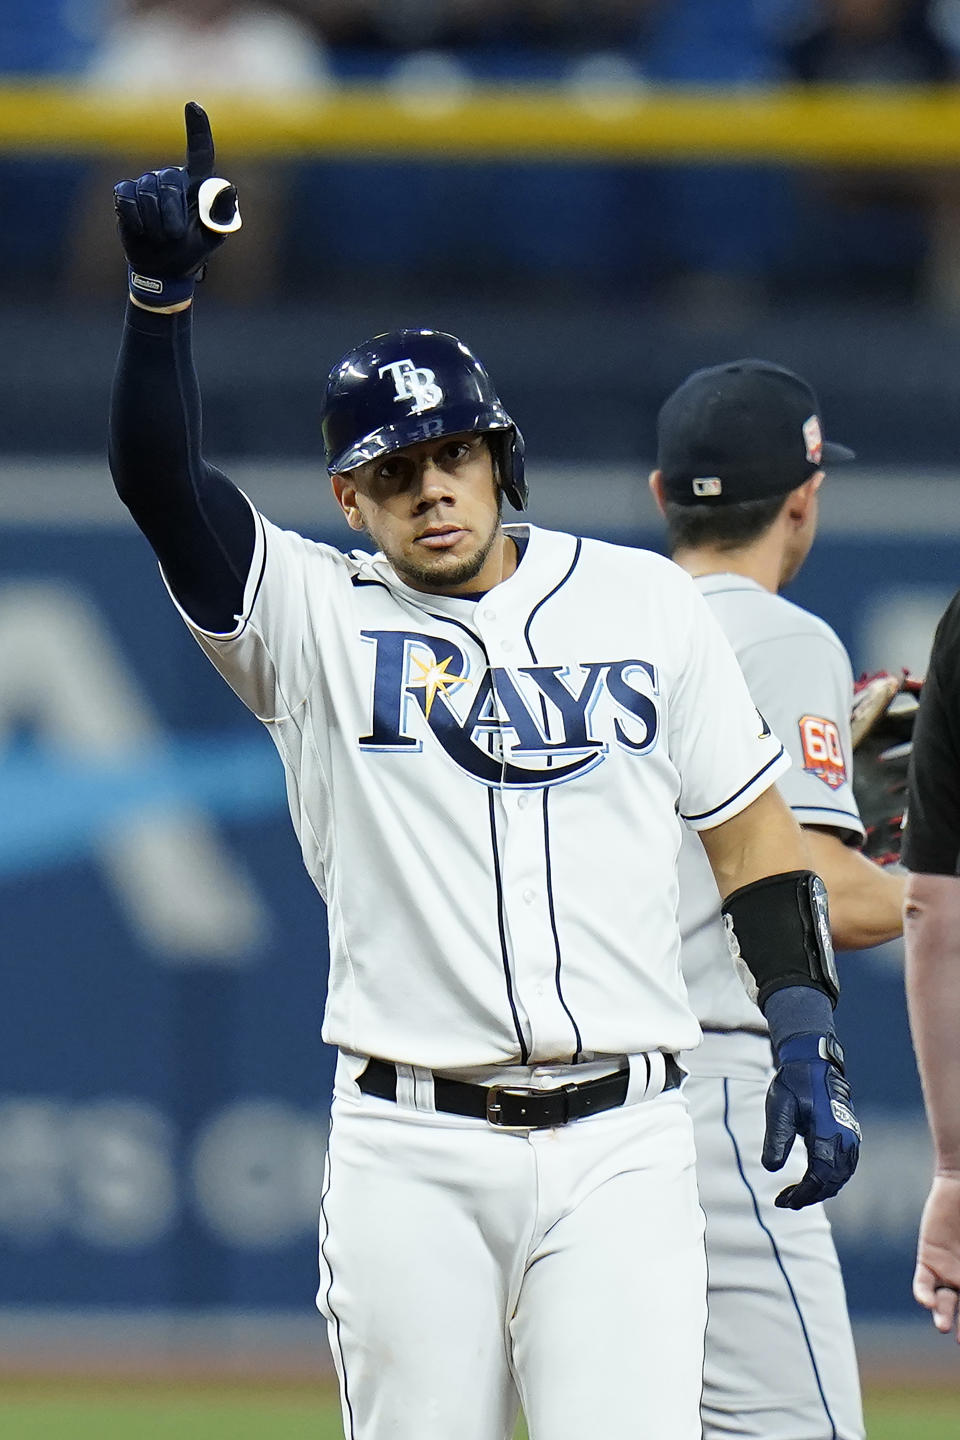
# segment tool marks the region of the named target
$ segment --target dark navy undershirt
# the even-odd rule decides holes
[[[507,537],[514,542],[517,552],[517,566],[522,560],[528,544],[528,535],[511,535]],[[454,598],[475,602],[485,597],[487,591],[459,594]]]
[[[233,482],[202,458],[200,394],[192,358],[192,307],[169,317],[128,305],[112,393],[109,434],[110,467],[118,493],[155,551],[174,595],[193,622],[214,633],[230,632],[243,608],[243,595],[254,552],[256,523],[249,504]]]

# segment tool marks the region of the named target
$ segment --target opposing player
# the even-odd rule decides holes
[[[854,683],[849,658],[829,625],[778,594],[800,568],[814,539],[824,466],[853,457],[845,448],[823,442],[817,397],[798,375],[763,361],[745,360],[695,372],[665,401],[658,421],[658,465],[649,483],[667,519],[670,554],[690,575],[732,645],[760,712],[791,754],[793,766],[777,783],[804,831],[812,863],[827,885],[834,942],[848,949],[878,944],[900,933],[903,879],[866,859],[857,849],[864,833],[851,785],[850,717]],[[818,1204],[797,1217],[777,1207],[777,1182],[758,1162],[764,1127],[764,1099],[771,1073],[770,1037],[764,1017],[720,963],[726,945],[713,876],[695,837],[685,837],[679,858],[683,974],[705,1041],[683,1059],[691,1073],[685,1088],[695,1125],[700,1193],[706,1216],[709,1292],[703,1411],[705,1437],[754,1437],[758,1440],[850,1440],[863,1434],[858,1376],[842,1281],[827,1219]]]
[[[836,982],[821,882],[809,869],[799,830],[772,783],[788,764],[780,743],[759,720],[731,651],[690,579],[663,558],[500,521],[504,496],[518,510],[526,503],[522,439],[480,363],[457,338],[432,331],[398,330],[356,347],[331,371],[322,412],[327,465],[347,525],[368,534],[377,552],[343,552],[275,528],[200,452],[199,402],[190,349],[192,278],[234,219],[231,189],[213,177],[213,145],[204,113],[188,106],[188,164],[117,186],[120,234],[131,266],[131,296],[113,396],[110,455],[117,488],[157,552],[169,591],[203,650],[270,732],[285,764],[290,808],[308,870],[327,904],[331,968],[323,1036],[339,1049],[322,1223],[320,1296],[340,1377],[345,1430],[359,1440],[508,1440],[520,1397],[534,1440],[635,1434],[698,1438],[706,1279],[692,1140],[676,1056],[698,1036],[679,978],[676,897],[680,815],[702,836],[740,961],[770,1024],[781,1062],[770,1089],[768,1155],[777,1164],[800,1133],[808,1161],[782,1198],[796,1208],[838,1189],[855,1167],[859,1137],[831,1021]]]
[[[908,870],[905,922],[907,994],[912,1033],[934,1145],[935,1172],[921,1220],[913,1288],[916,1300],[930,1311],[937,1329],[960,1339],[960,1017],[960,593],[952,601],[937,628],[914,737],[903,857]]]

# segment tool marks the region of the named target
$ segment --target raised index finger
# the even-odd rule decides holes
[[[190,101],[185,105],[185,119],[187,144],[186,157],[186,168],[188,177],[192,180],[203,180],[213,175],[215,159],[214,144],[209,119],[203,108],[198,103]]]

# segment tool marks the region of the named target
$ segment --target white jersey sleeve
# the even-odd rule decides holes
[[[255,510],[255,548],[245,587],[242,611],[235,617],[236,625],[227,633],[206,632],[189,617],[171,593],[171,598],[205,653],[254,715],[267,724],[288,718],[302,704],[320,664],[319,639],[328,629],[324,623],[326,611],[336,595],[349,593],[350,578],[355,569],[350,557],[333,547],[314,542],[294,532],[279,529]]]
[[[760,795],[790,766],[785,748],[756,708],[730,643],[705,602],[695,590],[683,666],[671,709],[671,750],[681,776],[680,815],[690,828],[703,831],[734,817]]]

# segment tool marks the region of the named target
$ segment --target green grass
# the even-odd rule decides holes
[[[191,1383],[179,1391],[174,1384],[117,1386],[23,1383],[0,1384],[0,1434],[4,1440],[342,1440],[339,1407],[334,1396],[324,1388],[252,1386],[246,1380],[234,1389],[222,1384],[206,1387]],[[867,1394],[868,1440],[959,1440],[960,1416],[956,1395],[943,1391],[904,1390]]]
[[[0,1434],[4,1440],[309,1440],[342,1440],[339,1404],[328,1390],[310,1391],[304,1387],[252,1389],[248,1382],[239,1382],[236,1392],[221,1384],[208,1389],[189,1384],[177,1395],[175,1385],[122,1387],[12,1386],[0,1390]]]
[[[940,1389],[927,1393],[920,1391],[907,1391],[867,1394],[865,1402],[868,1440],[957,1440],[960,1435],[960,1407],[956,1393]]]

